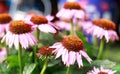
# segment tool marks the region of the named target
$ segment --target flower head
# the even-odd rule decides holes
[[[82,8],[79,3],[75,2],[66,2],[63,7],[66,9],[74,9],[78,10],[82,9]]]
[[[77,19],[75,18],[79,19],[83,19],[85,14],[83,9],[78,2],[66,2],[63,7],[57,14],[56,16],[62,19],[75,19],[73,18]]]
[[[32,26],[28,24],[21,20],[15,20],[17,21],[12,21],[9,26],[9,30],[4,37],[3,36],[2,42],[5,41],[6,41],[6,44],[10,47],[12,47],[13,44],[17,50],[19,45],[20,44],[23,48],[27,49],[25,48],[28,48],[29,45],[35,45],[37,42],[36,38],[33,36],[31,32],[33,31],[32,28]]]
[[[48,21],[46,17],[42,16],[35,15],[31,17],[30,21],[34,23],[34,24],[41,25],[39,24],[44,24],[48,23]]]
[[[9,23],[12,19],[10,15],[6,13],[2,13],[4,14],[0,14],[0,24],[4,24]]]
[[[115,30],[115,26],[116,27],[114,23],[112,21],[104,19],[97,19],[92,21],[93,25],[90,25],[89,29],[88,27],[86,31],[88,32],[86,33],[94,34],[92,35],[96,36],[101,39],[102,39],[104,36],[107,42],[110,40],[115,41],[113,40],[118,40],[119,39],[117,34]]]
[[[6,48],[1,47],[0,50],[0,63],[4,61],[6,59],[7,55]]]
[[[89,74],[115,74],[116,71],[112,71],[111,69],[104,69],[101,65],[100,69],[99,69],[95,67],[94,68],[94,69],[86,73]]]
[[[2,13],[4,14],[0,14],[0,36],[2,37],[3,36],[5,31],[7,31],[7,26],[8,28],[9,23],[12,19],[10,15],[6,13]]]
[[[50,47],[55,48],[57,48],[52,52],[56,54],[56,58],[60,57],[61,56],[62,56],[62,60],[65,65],[66,63],[66,66],[69,66],[74,64],[76,60],[77,62],[79,67],[83,66],[82,60],[82,56],[86,57],[84,58],[87,59],[88,62],[91,62],[92,61],[85,51],[84,50],[84,42],[83,44],[82,40],[75,36],[68,36],[64,38],[63,38],[62,42],[58,42],[56,43],[52,46]]]
[[[51,18],[47,19],[45,16],[39,15],[33,15],[32,17],[31,15],[30,22],[36,26],[39,30],[46,33],[50,32],[51,33],[56,33],[57,32],[55,28],[51,22],[50,23]],[[50,20],[49,21],[49,19],[50,19]]]
[[[45,46],[41,48],[38,50],[37,56],[48,56],[52,55],[52,50],[53,52],[54,48],[49,48],[49,46]]]

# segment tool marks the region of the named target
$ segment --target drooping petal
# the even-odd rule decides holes
[[[46,24],[42,24],[37,27],[41,30],[40,31],[47,33],[49,32],[52,33],[56,33],[56,30],[50,25]]]
[[[73,10],[74,12],[74,17],[80,19],[84,19],[85,15],[84,11],[82,10]]]
[[[19,41],[22,48],[26,48],[26,42],[24,41],[25,39],[24,35],[22,34],[20,35],[19,36]]]
[[[77,53],[76,54],[77,61],[79,68],[82,66],[83,66],[81,54]]]
[[[26,35],[30,35],[29,36],[33,42],[34,43],[29,45],[35,45],[39,42],[38,41],[32,34],[33,33],[29,33]],[[31,43],[32,43],[32,42],[31,41]]]
[[[74,64],[76,59],[76,53],[72,51],[69,52],[69,58],[70,56],[69,60],[70,64]]]
[[[62,48],[59,48],[59,52],[57,53],[55,58],[57,58],[61,56],[64,49],[64,47],[60,47]]]
[[[65,58],[67,51],[68,50],[64,49],[62,55],[62,60],[64,64],[66,63],[65,59],[66,60]]]
[[[60,17],[64,14],[65,10],[64,8],[60,10],[56,15],[58,17]]]
[[[50,48],[54,48],[61,47],[62,46],[61,42],[57,42],[55,43],[51,46],[50,47]]]
[[[89,63],[91,63],[92,59],[88,56],[86,52],[81,50],[80,53],[80,54],[86,58]]]
[[[14,44],[16,49],[20,48],[19,47],[19,37],[20,36],[16,35],[15,36]]]
[[[10,40],[9,41],[9,47],[11,48],[14,43],[15,37],[14,33],[12,36],[9,36]]]
[[[107,31],[103,32],[105,33],[105,36],[107,43],[109,40],[108,32]]]

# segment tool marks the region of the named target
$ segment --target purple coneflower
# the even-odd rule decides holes
[[[62,19],[83,19],[85,14],[83,9],[78,2],[66,2],[61,10],[58,12],[56,16]]]
[[[15,20],[17,21],[12,21],[9,26],[9,28],[6,34],[3,38],[1,42],[7,41],[6,42],[6,44],[11,48],[13,44],[17,50],[19,46],[19,44],[23,47],[21,48],[25,48],[25,49],[29,47],[29,45],[36,45],[37,44],[37,40],[32,34],[32,30],[33,32],[32,27],[32,26],[28,24],[21,20]]]
[[[83,44],[82,40],[75,36],[65,36],[67,37],[63,38],[62,42],[58,42],[56,43],[52,46],[50,47],[53,48],[57,48],[52,52],[56,54],[56,57],[54,58],[57,58],[61,56],[62,56],[62,60],[65,65],[69,67],[69,66],[74,64],[76,60],[77,62],[79,67],[83,66],[82,57],[83,55],[85,58],[85,60],[86,58],[89,63],[92,61],[85,51],[84,46],[84,42]]]
[[[44,74],[45,71],[47,67],[49,59],[49,56],[53,55],[52,54],[52,50],[53,52],[54,48],[49,48],[49,46],[42,46],[44,47],[40,48],[37,54],[38,57],[43,57],[41,56],[45,57],[45,61],[42,69],[40,73],[40,74]]]
[[[7,13],[2,13],[4,14],[0,14],[0,35],[1,37],[5,34],[3,33],[7,31],[7,26],[8,28],[9,23],[12,19],[10,15]]]
[[[90,26],[92,27],[88,28],[87,27],[87,31],[86,29],[87,33],[89,33],[97,37],[98,38],[102,39],[104,36],[106,40],[106,42],[109,42],[109,40],[113,40],[111,41],[118,40],[119,39],[117,34],[115,30],[115,28],[116,28],[114,23],[111,21],[104,19],[96,19],[95,21],[94,19],[92,23],[94,24]]]
[[[57,32],[54,26],[53,25],[50,21],[52,18],[53,17],[47,17],[40,15],[33,15],[32,17],[31,15],[30,22],[36,26],[39,30],[46,33],[50,32],[51,33],[56,33]]]
[[[115,74],[116,71],[112,71],[111,69],[104,69],[101,65],[100,69],[95,67],[94,68],[94,69],[86,73],[89,74]]]
[[[39,49],[37,55],[38,57],[43,56],[48,56],[52,55],[52,50],[53,52],[54,48],[49,48],[49,46],[43,46],[43,47]]]

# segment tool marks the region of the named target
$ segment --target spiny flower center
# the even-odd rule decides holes
[[[63,7],[66,9],[77,9],[78,10],[82,9],[82,8],[78,2],[66,2]]]
[[[43,47],[39,50],[37,54],[38,54],[38,57],[40,55],[47,56],[51,55],[53,50],[55,49],[53,48],[49,48],[49,46],[45,46]]]
[[[6,13],[2,13],[4,14],[0,14],[0,24],[2,24],[9,23],[12,19],[10,15]]]
[[[38,16],[39,15],[35,15],[31,17],[30,21],[34,23],[35,24],[39,24],[37,25],[42,24],[48,23],[48,21],[46,17],[40,15]]]
[[[13,33],[16,34],[20,34],[27,33],[32,31],[31,25],[27,24],[23,21],[22,20],[18,20],[16,21],[12,21],[9,26],[9,30]]]
[[[103,19],[95,19],[97,20],[93,20],[93,24],[107,30],[115,30],[116,26],[115,28],[115,23],[109,20]]]
[[[100,72],[97,74],[109,74],[105,72],[104,72]]]
[[[73,51],[78,52],[83,49],[84,45],[82,41],[82,40],[75,36],[68,36],[64,38],[63,37],[62,44],[62,45],[70,51]]]

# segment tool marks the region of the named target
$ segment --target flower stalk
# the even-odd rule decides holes
[[[74,32],[74,25],[72,19],[71,22],[71,26],[70,35],[75,35]]]
[[[100,42],[99,52],[97,58],[97,59],[101,59],[102,51],[103,53],[104,42],[104,38],[102,38]]]
[[[48,57],[46,57],[45,62],[41,71],[40,74],[44,74],[45,71],[47,67],[48,63]]]
[[[67,69],[66,74],[70,74],[70,66],[68,66]]]
[[[22,49],[20,43],[19,46],[18,51],[18,55],[19,67],[20,69],[19,70],[20,74],[24,74],[22,72]]]
[[[35,46],[33,50],[34,62],[37,63],[37,59],[36,54],[38,47],[39,46]],[[37,28],[36,33],[36,37],[39,43],[40,39],[39,36],[40,38],[40,32]]]

